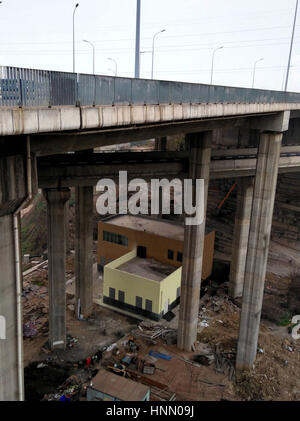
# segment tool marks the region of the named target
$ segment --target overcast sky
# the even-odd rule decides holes
[[[166,29],[164,33],[157,36],[155,46],[154,78],[159,79],[209,83],[210,79],[211,59],[213,50],[220,46],[225,47],[215,53],[214,84],[251,87],[254,61],[264,58],[257,66],[255,87],[261,88],[281,90],[287,64],[296,0],[141,0],[141,77],[150,78],[152,39],[154,32]],[[67,71],[72,71],[72,17],[76,0],[4,0],[0,7],[0,64],[5,65]],[[76,41],[76,72],[92,73],[92,48],[81,40],[86,39],[94,43],[96,50],[95,73],[113,75],[114,63],[106,59],[110,57],[118,62],[118,76],[134,77],[136,0],[79,0],[80,4],[75,15]],[[289,87],[290,91],[300,91],[300,12],[299,10],[295,36]]]

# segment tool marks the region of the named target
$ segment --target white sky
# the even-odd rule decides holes
[[[287,64],[296,0],[141,0],[141,51],[148,51],[141,55],[141,77],[149,78],[151,70],[151,51],[153,34],[162,29],[167,30],[156,38],[154,77],[159,79],[209,83],[212,53],[215,47],[225,46],[215,54],[214,84],[251,87],[254,62],[261,58],[265,59],[257,65],[255,87],[260,88],[281,90]],[[14,66],[67,71],[72,71],[72,21],[73,11],[76,1],[70,0],[4,0],[0,7],[0,64]],[[92,73],[92,48],[81,40],[86,39],[94,43],[96,50],[95,73],[113,75],[114,64],[106,59],[113,57],[118,62],[118,76],[134,76],[135,39],[136,0],[79,0],[80,4],[75,14],[76,32],[76,71],[84,73]],[[290,91],[300,91],[300,11],[299,11],[295,35],[289,86]]]

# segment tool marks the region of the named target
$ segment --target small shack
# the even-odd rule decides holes
[[[101,368],[98,373],[92,380],[91,384],[87,388],[87,400],[90,401],[149,401],[150,397],[150,388],[144,385],[112,373]]]

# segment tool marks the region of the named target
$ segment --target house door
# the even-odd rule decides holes
[[[137,249],[137,256],[142,258],[146,258],[146,247],[142,246],[138,246]]]

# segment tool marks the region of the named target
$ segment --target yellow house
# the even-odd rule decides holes
[[[138,249],[138,255],[147,258],[152,258],[160,262],[178,267],[182,266],[184,242],[184,226],[173,221],[169,221],[145,216],[122,215],[107,218],[107,219],[98,223],[98,270],[102,270],[106,264],[118,258],[135,249]],[[213,263],[215,232],[206,232],[204,244],[202,272],[202,279],[206,279],[211,276]]]
[[[167,312],[179,303],[184,241],[184,227],[176,222],[142,216],[120,215],[99,222],[98,229],[98,269],[104,271],[103,282],[103,302],[108,305],[139,314],[153,319],[158,320]],[[206,279],[212,274],[215,232],[213,231],[205,235],[203,256],[202,279]]]
[[[171,309],[178,304],[180,296],[181,274],[182,268],[163,263],[151,258],[147,259],[137,255],[137,248],[109,263],[104,266],[103,302],[111,306],[139,314],[152,319],[158,320]]]

